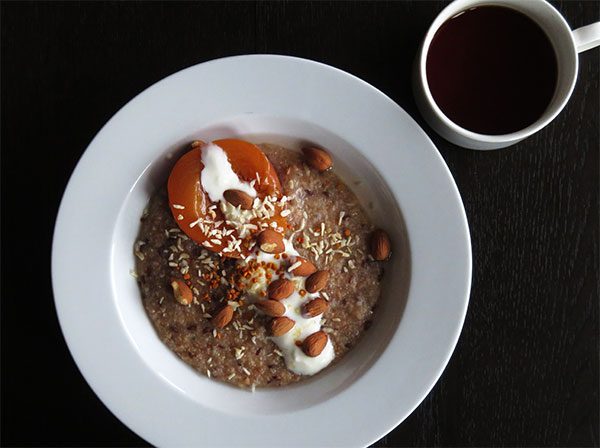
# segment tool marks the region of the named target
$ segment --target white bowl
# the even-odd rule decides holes
[[[55,229],[52,263],[53,284],[58,315],[68,346],[86,380],[108,408],[137,434],[156,445],[363,446],[372,443],[405,419],[435,385],[455,346],[466,314],[471,278],[471,247],[464,209],[452,177],[430,139],[404,111],[381,92],[349,74],[316,62],[283,56],[255,55],[219,59],[183,70],[150,87],[121,109],[95,137],[74,171],[62,201]],[[387,265],[383,292],[371,328],[346,358],[317,376],[288,387],[250,392],[211,380],[195,372],[160,342],[143,308],[136,282],[129,272],[134,266],[132,247],[139,228],[139,218],[151,192],[164,183],[178,152],[192,139],[208,140],[231,137],[282,143],[295,147],[310,141],[330,150],[337,171],[358,195],[376,223],[389,231],[393,244],[393,258]]]

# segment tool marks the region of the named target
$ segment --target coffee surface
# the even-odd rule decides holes
[[[549,105],[554,93],[557,81],[557,60],[552,44],[542,29],[530,18],[513,9],[497,6],[481,6],[461,12],[442,24],[432,40],[426,63],[427,80],[434,100],[446,116],[463,128],[483,134],[499,135],[518,131],[532,124],[539,119]]]

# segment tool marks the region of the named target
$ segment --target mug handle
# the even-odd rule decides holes
[[[600,22],[596,22],[573,30],[573,36],[576,48],[578,53],[580,53],[593,48],[600,45]]]

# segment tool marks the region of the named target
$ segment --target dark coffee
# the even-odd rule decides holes
[[[480,6],[461,12],[445,22],[435,34],[429,49],[426,64],[427,81],[434,100],[446,116],[461,127],[478,133],[497,135],[518,131],[534,123],[544,113],[552,98],[557,84],[557,59],[550,40],[544,32],[533,20],[513,9],[497,6]]]

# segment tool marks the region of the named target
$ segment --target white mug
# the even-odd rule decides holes
[[[600,21],[572,31],[564,18],[554,7],[544,0],[493,0],[455,0],[440,12],[430,27],[418,51],[413,68],[413,91],[417,107],[431,128],[448,141],[462,147],[481,150],[490,150],[510,146],[532,135],[550,123],[560,112],[569,100],[576,82],[578,71],[578,53],[600,45]],[[442,24],[462,11],[478,6],[489,5],[506,6],[525,14],[542,28],[552,43],[556,55],[558,66],[557,86],[550,103],[540,118],[532,124],[518,131],[502,135],[487,135],[469,131],[450,120],[437,105],[429,88],[426,73],[427,54],[434,36]]]

